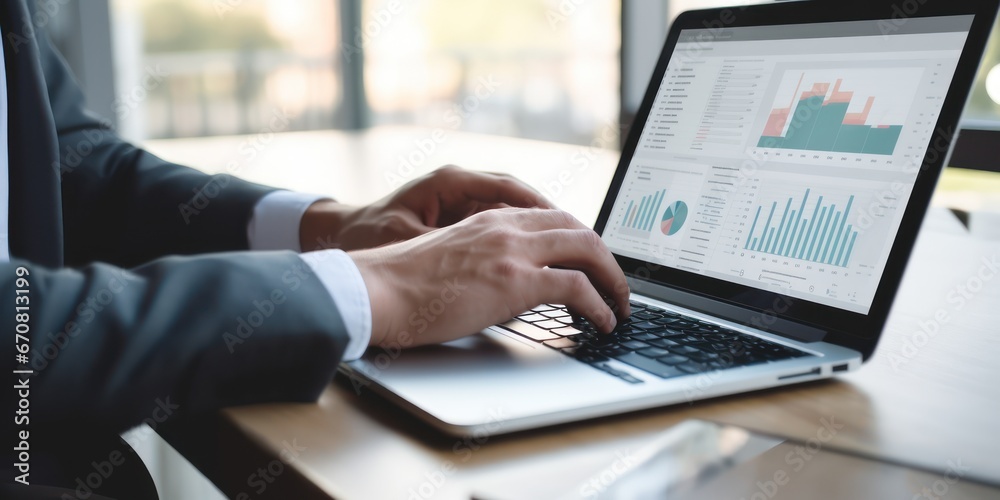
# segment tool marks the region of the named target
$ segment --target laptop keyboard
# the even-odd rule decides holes
[[[664,379],[731,368],[754,365],[808,356],[805,352],[688,316],[631,301],[632,314],[629,319],[621,323],[611,335],[600,334],[586,321],[570,314],[566,308],[556,305],[543,305],[518,317],[502,326],[528,339],[554,349],[631,383],[642,383],[637,378],[606,365],[611,358]]]

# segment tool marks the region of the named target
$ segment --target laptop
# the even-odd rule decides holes
[[[455,435],[493,435],[828,378],[860,368],[875,350],[940,173],[946,165],[1000,0],[849,0],[795,2],[687,12],[675,20],[628,139],[595,228],[615,255],[631,285],[632,316],[611,335],[602,335],[559,305],[545,305],[467,338],[437,346],[394,352],[372,350],[363,358],[340,366],[356,388],[368,387],[440,430]]]

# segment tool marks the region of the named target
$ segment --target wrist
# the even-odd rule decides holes
[[[308,207],[301,219],[299,229],[300,248],[302,252],[341,248],[344,244],[341,240],[341,235],[350,218],[359,209],[328,199],[317,201]]]
[[[389,334],[395,328],[390,314],[387,313],[386,305],[394,303],[389,287],[387,259],[382,249],[353,251],[348,254],[354,262],[364,281],[368,294],[372,317],[372,326],[369,346],[376,346],[382,345],[388,340]]]

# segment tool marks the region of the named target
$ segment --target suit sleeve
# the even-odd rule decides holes
[[[121,431],[168,410],[171,419],[213,411],[227,406],[274,401],[314,401],[333,376],[348,341],[342,318],[318,277],[302,259],[292,252],[246,252],[195,257],[169,257],[129,270],[98,263],[78,269],[46,269],[20,260],[0,265],[0,297],[12,312],[18,289],[27,289],[29,318],[2,314],[3,330],[14,333],[20,320],[28,319],[30,346],[28,367],[18,363],[14,353],[7,355],[10,370],[30,369],[30,417],[32,426],[80,426],[106,428]],[[19,267],[29,273],[20,284],[16,282]]]
[[[210,176],[192,169],[167,162],[122,140],[105,122],[85,108],[83,95],[61,56],[55,51],[43,30],[36,30],[40,62],[57,131],[65,233],[65,259],[67,266],[99,261],[130,267],[166,255],[242,250],[247,248],[247,226],[256,201],[275,189],[243,181],[228,174]],[[120,115],[132,111],[127,104],[117,103],[114,112]]]

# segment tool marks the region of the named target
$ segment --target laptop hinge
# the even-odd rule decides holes
[[[776,313],[764,313],[728,304],[715,300],[628,276],[628,281],[633,293],[648,297],[732,322],[742,324],[758,330],[786,337],[797,341],[810,343],[823,341],[827,337],[828,331],[780,318]]]

